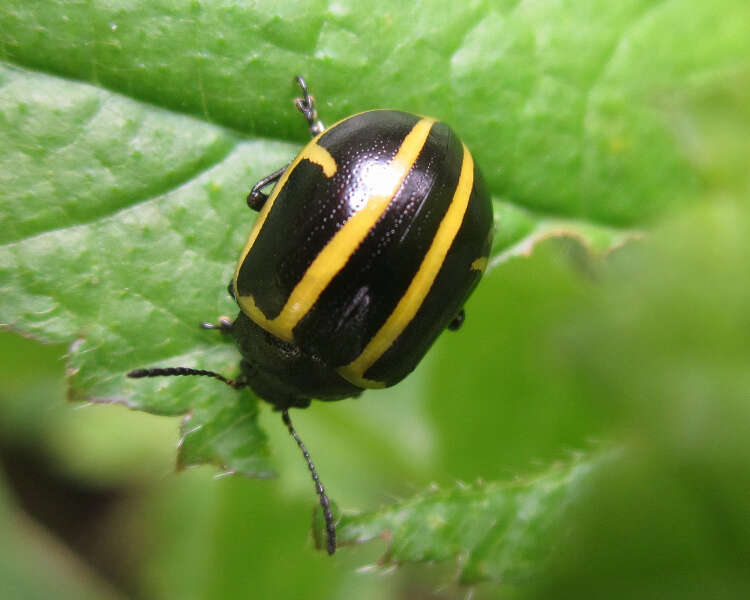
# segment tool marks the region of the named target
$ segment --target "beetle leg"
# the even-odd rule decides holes
[[[225,316],[221,316],[218,320],[218,324],[207,322],[202,322],[200,325],[201,328],[209,330],[218,330],[222,333],[225,334],[230,332],[232,327],[232,320]]]
[[[260,191],[266,186],[279,180],[289,165],[286,165],[262,179],[253,186],[247,198],[248,206],[253,210],[260,211],[268,198],[268,195]]]
[[[309,94],[305,80],[300,74],[295,78],[303,93],[303,97],[295,99],[295,104],[297,108],[303,115],[307,121],[311,135],[314,137],[324,131],[325,127],[318,117],[314,97]]]
[[[459,329],[462,325],[465,319],[465,313],[464,309],[461,309],[448,326],[448,329],[455,331]]]

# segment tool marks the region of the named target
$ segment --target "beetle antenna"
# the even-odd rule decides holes
[[[127,377],[132,378],[142,378],[164,376],[206,376],[214,378],[236,389],[242,389],[248,385],[245,381],[229,379],[218,373],[212,371],[179,367],[172,367],[168,368],[157,368],[137,369],[127,373]]]
[[[316,491],[320,499],[320,505],[323,510],[325,520],[327,536],[327,543],[326,548],[329,555],[333,555],[336,548],[336,538],[335,525],[330,506],[330,501],[327,495],[308,451],[293,426],[287,409],[285,407],[282,411],[282,419],[292,437],[296,442],[303,454],[315,485]]]

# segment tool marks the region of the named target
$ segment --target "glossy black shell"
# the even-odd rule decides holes
[[[295,355],[296,364],[278,367],[273,379],[296,378],[298,395],[332,399],[349,395],[365,387],[383,387],[395,384],[413,370],[440,333],[452,322],[479,280],[486,265],[492,237],[492,209],[482,178],[469,152],[449,126],[441,122],[398,111],[379,110],[359,114],[333,125],[310,142],[286,170],[263,207],[240,259],[233,282],[234,294],[242,310],[234,333],[250,369],[274,373],[274,358],[256,346],[270,344],[281,357]],[[305,389],[306,369],[317,380]],[[256,389],[263,397],[274,395]]]

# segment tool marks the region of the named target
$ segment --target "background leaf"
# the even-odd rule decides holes
[[[55,597],[64,598],[114,600],[121,597],[118,593],[98,577],[85,565],[78,561],[73,553],[24,516],[14,507],[3,486],[0,499],[0,516],[4,542],[0,548],[0,591],[4,597],[43,598]]]
[[[603,13],[596,2],[551,8],[470,6],[448,24],[439,11],[417,4],[394,15],[395,5],[373,15],[367,8],[250,9],[216,4],[149,4],[129,9],[62,1],[35,7],[13,2],[2,14],[2,53],[10,66],[4,73],[4,119],[7,125],[4,209],[11,222],[0,257],[7,324],[48,341],[78,340],[70,356],[73,396],[115,400],[160,414],[185,413],[192,397],[228,394],[228,390],[207,392],[203,382],[122,383],[121,373],[146,364],[178,364],[226,371],[234,360],[213,351],[215,344],[192,324],[236,309],[221,290],[249,227],[226,229],[225,224],[248,220],[238,192],[291,157],[296,146],[257,140],[259,135],[284,140],[303,136],[300,118],[289,109],[291,73],[306,67],[329,121],[377,105],[435,114],[455,124],[476,153],[499,203],[495,264],[549,236],[570,235],[599,250],[618,246],[632,234],[611,229],[611,225],[639,223],[695,193],[698,181],[662,121],[657,101],[695,78],[734,67],[744,38],[722,12],[706,7],[690,13],[640,0]],[[672,53],[642,69],[653,53],[678,35],[688,37],[708,23],[716,23],[716,38],[696,47],[688,58]],[[404,79],[401,64],[410,64],[410,73],[431,72],[430,82]],[[430,51],[422,48],[432,27],[438,27],[440,44]],[[364,56],[357,57],[360,36],[373,42]],[[381,69],[362,72],[362,60],[383,65]],[[141,335],[143,331],[159,332],[156,344]],[[569,25],[552,34],[561,14]],[[489,71],[502,87],[485,86]],[[413,36],[413,17],[419,16],[418,36]],[[597,27],[587,26],[595,12]],[[659,170],[650,169],[657,155]]]
[[[446,573],[405,570],[388,580],[354,578],[346,567],[375,561],[381,548],[356,548],[330,562],[301,549],[297,562],[290,555],[310,517],[310,479],[274,414],[257,406],[255,399],[200,380],[126,381],[121,374],[135,367],[179,364],[236,373],[237,351],[196,324],[237,310],[224,290],[252,221],[242,199],[251,184],[292,157],[307,135],[291,104],[294,73],[306,74],[326,123],[370,107],[393,107],[438,117],[454,125],[481,165],[493,195],[497,230],[492,270],[468,305],[468,320],[460,334],[443,336],[417,371],[397,388],[344,403],[318,404],[294,418],[340,506],[370,508],[426,490],[433,479],[445,490],[457,479],[511,480],[603,438],[622,438],[636,449],[633,462],[591,491],[577,527],[555,542],[566,559],[528,587],[479,586],[477,595],[612,592],[615,572],[641,573],[631,588],[645,594],[648,575],[684,562],[708,579],[744,587],[738,558],[744,550],[742,445],[717,424],[745,425],[742,403],[687,402],[701,389],[706,399],[745,397],[741,340],[745,285],[741,243],[747,194],[748,5],[740,0],[700,3],[650,0],[557,2],[381,3],[377,8],[355,3],[93,2],[54,0],[40,4],[9,0],[0,12],[0,215],[0,322],[34,339],[66,345],[69,397],[123,405],[161,415],[192,415],[183,425],[182,464],[211,461],[230,471],[267,476],[273,447],[276,465],[289,464],[279,482],[216,481],[204,470],[165,480],[178,426],[108,407],[69,412],[57,408],[62,374],[59,345],[46,348],[5,337],[0,454],[11,487],[29,511],[132,597],[240,597],[252,588],[298,598],[291,570],[307,583],[307,597],[424,597]],[[45,510],[38,475],[73,488],[118,490],[78,522],[64,502]],[[668,240],[605,277],[587,255],[603,256],[642,235]],[[681,544],[658,546],[642,525],[674,513],[699,516],[673,521]],[[725,520],[669,508],[697,504],[721,508]],[[627,540],[632,553],[600,552],[592,563],[588,548],[615,548],[614,540]],[[664,559],[649,571],[636,549],[650,547]],[[70,529],[82,532],[112,552],[70,541]],[[688,416],[706,426],[684,435]],[[652,579],[667,584],[697,580],[676,576]],[[692,293],[688,281],[702,285],[714,295]],[[705,448],[705,463],[684,449]],[[644,506],[644,514],[623,512],[628,505]],[[645,502],[658,489],[662,504]],[[574,244],[546,242],[562,236]]]
[[[379,566],[412,562],[432,562],[454,560],[459,562],[458,582],[469,584],[488,579],[508,583],[522,582],[536,575],[553,551],[549,541],[560,528],[566,512],[582,493],[592,477],[592,472],[605,468],[613,461],[612,453],[601,453],[597,456],[572,460],[567,465],[557,464],[540,475],[511,483],[489,483],[461,484],[449,490],[434,489],[374,513],[342,515],[337,531],[339,544],[361,543],[382,537],[386,543],[386,552],[378,562]],[[322,523],[316,539],[324,539],[324,527]]]

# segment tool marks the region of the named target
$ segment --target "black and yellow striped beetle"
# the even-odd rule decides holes
[[[308,123],[313,138],[291,163],[259,181],[248,194],[248,206],[259,212],[228,288],[241,310],[233,322],[223,317],[218,325],[203,323],[203,328],[218,329],[234,338],[242,355],[241,374],[235,381],[209,371],[181,367],[132,370],[127,376],[206,375],[239,389],[247,386],[282,413],[283,421],[305,456],[325,516],[328,554],[335,552],[335,525],[327,496],[307,450],[291,424],[288,409],[309,407],[311,399],[336,400],[360,395],[364,389],[393,386],[413,370],[444,328],[457,329],[464,319],[463,306],[486,268],[493,230],[490,199],[471,154],[449,126],[434,119],[392,110],[374,110],[356,114],[326,129],[318,119],[314,103],[302,77],[296,77],[304,96],[294,101]],[[262,190],[275,182],[270,197]]]

